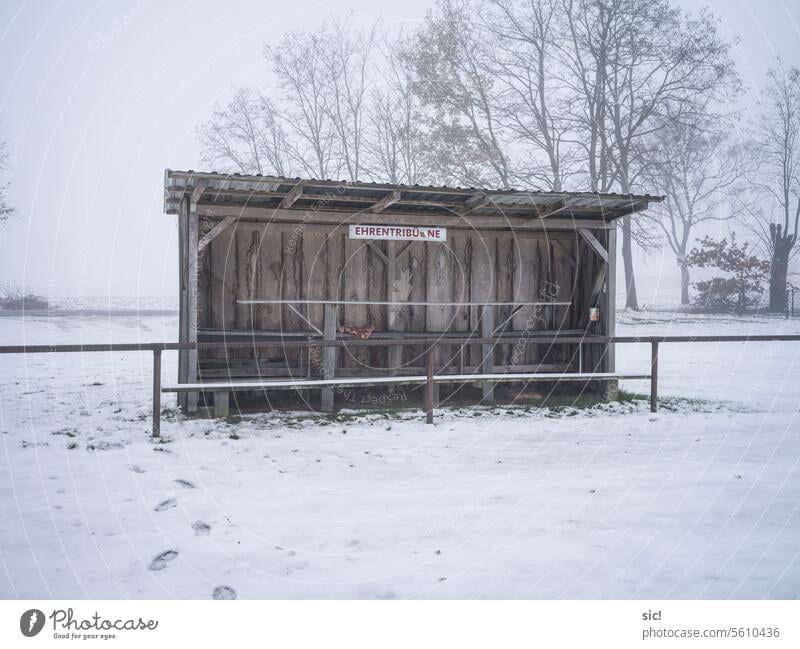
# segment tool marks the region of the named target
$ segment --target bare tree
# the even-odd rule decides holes
[[[767,207],[761,202],[761,208],[752,209],[753,222],[749,226],[761,236],[771,260],[770,275],[769,310],[773,312],[784,312],[787,307],[787,296],[786,291],[789,262],[797,250],[796,246],[800,216],[800,69],[793,67],[787,70],[779,62],[777,67],[769,71],[767,83],[762,99],[761,111],[756,137],[762,160],[762,179],[759,185],[770,200]]]
[[[287,147],[294,162],[306,175],[318,178],[328,178],[339,173],[341,166],[336,150],[337,136],[331,117],[331,106],[330,51],[331,35],[326,26],[315,32],[291,32],[286,34],[278,44],[265,46],[264,55],[273,68],[281,95],[282,114],[287,126]]]
[[[675,256],[681,272],[681,304],[689,305],[690,272],[687,257],[692,237],[699,225],[705,222],[726,220],[736,217],[742,204],[738,199],[747,169],[748,153],[745,146],[734,140],[732,124],[722,116],[709,113],[695,115],[692,120],[678,119],[669,108],[662,118],[665,123],[647,145],[647,165],[643,171],[643,180],[667,196],[667,200],[652,216],[652,220],[662,231]]]
[[[370,177],[377,181],[412,184],[430,182],[430,174],[426,163],[423,144],[425,136],[421,126],[422,120],[420,103],[415,93],[413,71],[401,55],[408,47],[407,38],[402,33],[393,39],[384,32],[380,39],[385,45],[381,49],[384,64],[383,83],[375,86],[369,96],[368,109],[368,131],[365,138],[365,143]]]
[[[440,181],[453,180],[467,184],[511,188],[513,174],[508,154],[508,143],[498,114],[496,73],[491,64],[490,44],[483,38],[474,16],[481,8],[465,0],[442,0],[427,15],[405,55],[414,67],[419,97],[431,109],[429,137],[433,163],[437,166]]]
[[[368,91],[375,66],[373,55],[376,34],[379,28],[379,22],[368,29],[356,29],[351,27],[348,21],[334,21],[330,37],[320,40],[327,65],[328,81],[330,85],[330,97],[326,103],[342,166],[346,171],[349,179],[356,180],[361,174],[365,141],[366,120],[365,116]]]
[[[564,144],[569,122],[564,117],[569,99],[566,95],[566,88],[554,70],[558,63],[555,52],[563,21],[563,7],[560,0],[493,0],[493,11],[487,12],[482,23],[485,34],[495,45],[490,55],[499,83],[501,98],[498,109],[502,120],[518,140],[526,145],[529,153],[516,174],[524,177],[522,184],[531,185],[555,191],[562,191],[567,170],[568,153]]]
[[[197,129],[202,148],[202,160],[221,170],[243,173],[289,175],[292,167],[286,135],[278,113],[273,104],[262,95],[249,89],[238,89],[227,106],[215,108],[209,121]]]
[[[7,195],[9,185],[6,183],[0,186],[0,225],[14,213],[14,209],[8,204]],[[8,155],[5,142],[0,142],[0,171],[7,171],[8,167]]]
[[[730,44],[719,35],[716,18],[706,10],[695,17],[685,16],[667,0],[564,0],[567,7],[572,48],[564,51],[570,68],[577,71],[573,85],[581,96],[575,118],[586,147],[590,185],[599,192],[614,188],[625,194],[632,192],[637,171],[642,162],[635,157],[639,141],[665,125],[660,113],[668,104],[679,108],[673,119],[681,120],[697,111],[697,103],[717,98],[738,87],[738,77],[729,54]],[[632,218],[622,217],[622,249],[626,283],[626,307],[638,309],[632,250],[634,235]]]

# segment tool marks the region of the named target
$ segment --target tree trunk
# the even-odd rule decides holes
[[[795,241],[795,236],[789,236],[787,231],[782,231],[781,224],[770,224],[770,233],[772,245],[772,257],[770,267],[770,294],[768,311],[774,313],[784,313],[788,308],[787,295],[787,280],[789,257]]]
[[[623,235],[622,248],[623,263],[625,276],[626,296],[626,300],[625,307],[639,311],[632,253],[632,228],[630,215],[622,218],[622,231]]]
[[[777,239],[773,248],[773,255],[770,268],[769,312],[778,313],[784,313],[788,307],[787,298],[787,283],[789,248],[786,244],[786,239]]]
[[[685,262],[680,263],[681,277],[681,305],[689,305],[690,302],[689,293],[690,278],[688,266]]]

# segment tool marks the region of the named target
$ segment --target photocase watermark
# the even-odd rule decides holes
[[[541,314],[539,306],[534,306],[527,320],[524,328],[517,341],[512,348],[511,365],[517,365],[524,359],[527,346],[527,339],[531,337],[540,324],[544,322],[544,318]],[[539,293],[539,299],[543,302],[556,302],[559,292],[559,285],[557,282],[547,281]]]
[[[304,211],[301,221],[295,227],[289,240],[284,246],[284,253],[293,253],[297,247],[300,241],[308,223],[318,212],[326,207],[329,203],[337,198],[337,195],[341,195],[351,186],[355,183],[349,182],[341,182],[336,185],[333,191],[328,191],[316,200],[312,204],[308,209]]]
[[[28,140],[28,135],[29,127],[27,122],[23,122],[19,128],[13,141],[6,154],[3,149],[0,149],[0,169],[2,169],[4,182],[8,183],[13,180],[20,158],[21,152]],[[1,156],[5,153],[5,157]]]
[[[351,387],[337,385],[331,387],[334,393],[342,398],[350,404],[359,405],[387,406],[408,401],[408,394],[404,388],[379,393],[358,391]],[[312,371],[317,371],[325,381],[335,377],[323,366],[321,350],[319,347],[310,347],[309,352],[309,361]]]
[[[88,46],[90,52],[96,55],[108,49],[130,25],[137,16],[142,13],[148,3],[144,0],[138,0],[131,10],[122,16],[115,19],[111,28],[104,32],[96,32],[90,40]]]
[[[20,618],[20,630],[23,635],[27,637],[34,637],[43,629],[45,622],[45,616],[43,612],[37,609],[30,609],[25,611]]]
[[[34,637],[44,630],[48,617],[52,626],[53,638],[65,640],[107,640],[117,638],[118,632],[139,631],[155,631],[159,624],[158,620],[144,619],[140,617],[123,619],[119,618],[107,618],[97,612],[86,618],[76,616],[72,608],[66,609],[55,609],[48,615],[38,609],[28,609],[20,616],[20,631],[24,637]]]

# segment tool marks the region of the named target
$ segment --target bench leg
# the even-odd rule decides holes
[[[218,418],[225,418],[229,416],[229,391],[214,391],[214,416]]]
[[[483,305],[481,312],[481,336],[484,338],[492,338],[494,334],[494,313],[492,305]],[[494,373],[494,368],[493,355],[494,345],[489,343],[488,345],[481,345],[481,373]],[[494,394],[495,388],[494,383],[487,381],[482,381],[482,403],[490,403],[494,401]]]
[[[603,395],[603,399],[607,401],[617,401],[619,398],[619,382],[616,380],[606,381],[604,385]]]
[[[335,347],[330,346],[322,348],[322,377],[327,380],[335,378],[335,373],[336,357],[337,351]],[[336,339],[336,306],[327,304],[324,309],[324,322],[323,335],[325,341],[332,341]],[[332,388],[321,388],[321,411],[331,413],[334,411],[334,393]]]

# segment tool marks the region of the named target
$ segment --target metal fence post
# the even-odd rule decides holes
[[[650,399],[650,408],[651,412],[657,412],[658,388],[657,384],[658,378],[658,341],[653,340],[651,343],[651,376]]]
[[[156,438],[160,437],[161,395],[161,349],[153,349],[153,409],[152,436]]]
[[[433,377],[434,363],[434,356],[433,345],[426,351],[426,376],[425,399],[426,421],[427,424],[433,424],[434,387]]]

